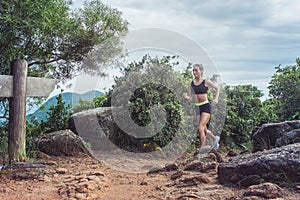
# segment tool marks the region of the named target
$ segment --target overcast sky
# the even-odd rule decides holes
[[[123,13],[123,18],[129,22],[129,27],[131,30],[143,28],[159,28],[174,31],[191,39],[204,49],[215,65],[223,81],[228,85],[247,84],[255,85],[265,93],[271,77],[275,72],[274,68],[280,64],[283,66],[295,64],[295,59],[300,56],[300,1],[292,0],[254,0],[250,1],[242,0],[204,0],[153,0],[149,1],[135,0],[104,0],[103,2],[108,5],[119,10]],[[80,6],[82,1],[78,0],[74,0],[74,6]]]

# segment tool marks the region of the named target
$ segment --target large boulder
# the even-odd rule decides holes
[[[90,150],[87,146],[85,142],[77,135],[72,132],[71,130],[67,129],[68,130],[63,130],[50,133],[47,133],[36,139],[36,144],[39,150],[40,151],[49,155],[58,156],[76,156],[80,154],[83,154],[92,155],[92,154]]]
[[[128,151],[137,152],[152,151],[153,149],[144,146],[145,143],[149,143],[150,138],[137,137],[133,135],[127,133],[121,129],[114,119],[115,115],[119,113],[117,110],[121,108],[109,107],[101,107],[99,108],[92,109],[85,111],[80,112],[72,115],[69,120],[69,126],[72,131],[77,134],[85,141],[90,144],[91,148],[95,151],[108,152],[117,150],[121,148],[122,149]],[[126,120],[122,121],[118,121],[118,123],[125,123],[126,126]],[[124,124],[120,124],[124,126]]]
[[[272,123],[264,124],[258,128],[254,131],[251,137],[253,145],[253,151],[255,152],[259,151],[266,150],[276,147],[276,141],[277,139],[282,137],[287,134],[287,132],[297,129],[300,129],[300,120],[296,120],[292,121],[288,121],[277,123]]]
[[[85,141],[90,144],[90,145],[93,150],[110,151],[118,149],[110,142],[109,137],[115,129],[115,124],[113,120],[112,111],[113,108],[109,107],[101,107],[97,108],[88,110],[73,114],[69,120],[69,127],[73,132],[77,134]]]
[[[300,179],[300,175],[299,171],[300,167],[300,143],[296,143],[290,145],[284,146],[280,148],[276,148],[269,150],[262,151],[251,154],[241,157],[235,159],[228,163],[223,163],[219,164],[218,169],[218,179],[221,183],[225,184],[230,184],[247,187],[247,186],[252,185],[258,184],[262,182],[270,182],[285,186],[286,183],[298,183]]]
[[[105,132],[108,132],[113,126],[114,125],[112,113],[112,108],[110,107],[98,107],[100,108],[91,109],[73,114],[70,118],[69,121],[69,127],[74,133],[79,134],[84,134],[80,132],[90,131],[95,132],[99,132],[98,135],[102,136],[102,134],[105,135]],[[100,127],[103,131],[99,130],[99,125],[101,125],[101,127]]]

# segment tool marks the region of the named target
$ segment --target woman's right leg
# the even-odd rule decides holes
[[[214,145],[213,147],[216,151],[219,147],[219,143],[220,137],[218,136],[213,135],[211,131],[207,130],[207,136],[211,138],[214,142]]]

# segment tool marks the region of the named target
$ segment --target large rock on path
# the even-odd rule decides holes
[[[264,182],[270,182],[275,183],[281,186],[286,186],[287,183],[298,183],[300,179],[300,143],[293,144],[270,150],[262,151],[251,154],[235,159],[228,163],[223,163],[219,164],[218,169],[218,179],[220,183],[233,184],[238,186],[242,186],[246,187],[250,185],[258,184]]]
[[[66,129],[68,130],[63,130],[50,133],[47,133],[36,139],[36,144],[39,150],[40,151],[49,155],[58,156],[76,156],[80,154],[83,154],[92,155],[91,151],[90,150],[86,145],[84,141],[79,136],[75,134],[70,130]]]
[[[289,132],[296,129],[300,129],[300,120],[295,120],[293,121],[288,121],[277,123],[272,123],[264,124],[254,130],[252,135],[251,137],[253,145],[253,150],[254,152],[271,149],[275,147],[276,147],[276,141],[280,138],[284,137]],[[295,139],[291,139],[295,141],[297,140]]]

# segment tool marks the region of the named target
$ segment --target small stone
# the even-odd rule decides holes
[[[174,180],[182,176],[183,175],[183,171],[179,171],[175,172],[175,173],[171,175],[170,179],[173,180]]]
[[[38,181],[50,182],[51,181],[49,177],[46,175],[42,176],[44,177],[40,177],[39,176]]]
[[[75,177],[75,181],[76,180],[86,179],[88,177],[85,175],[79,175]]]
[[[142,185],[147,185],[149,184],[145,181],[143,181],[139,184]]]
[[[164,167],[165,170],[167,171],[171,171],[178,170],[178,164],[174,163],[170,164],[169,164]]]
[[[96,172],[92,172],[91,175],[98,176],[105,176],[103,172],[99,171],[94,171]]]
[[[100,182],[102,180],[97,176],[96,176],[92,175],[94,176],[89,176],[86,178],[90,181]]]
[[[217,157],[214,153],[210,152],[212,153],[208,153],[206,157],[206,159],[208,159],[212,161],[217,161]]]
[[[78,180],[78,183],[87,182],[89,180],[85,178],[82,179]]]
[[[67,194],[67,190],[63,187],[58,189],[58,194],[62,196],[66,196]]]
[[[69,188],[68,188],[66,192],[67,192],[68,197],[75,197],[76,191],[73,187]]]
[[[48,160],[47,165],[56,166],[58,164],[54,161],[49,161]]]
[[[205,173],[209,171],[217,171],[217,163],[216,162],[213,162],[203,165],[200,171],[200,172]]]
[[[203,163],[200,161],[194,161],[192,162],[186,166],[183,170],[186,171],[200,171],[202,169]]]
[[[86,199],[86,195],[81,193],[76,193],[75,195],[75,199],[79,200],[83,199],[82,200]]]
[[[238,153],[233,150],[230,150],[227,154],[227,156],[232,157],[234,157],[238,155]]]
[[[195,176],[187,177],[179,181],[181,182],[188,186],[199,185],[197,184],[204,183],[209,183],[211,182],[209,178],[204,175],[199,175]]]
[[[272,183],[262,183],[262,184],[250,186],[244,194],[244,196],[256,196],[265,198],[270,199],[280,198],[283,197],[283,189],[276,184]]]
[[[74,177],[67,177],[62,181],[65,183],[71,182],[74,181]]]
[[[49,160],[51,157],[48,155],[40,151],[36,152],[35,156],[36,154],[36,158],[40,159]]]
[[[57,168],[56,171],[56,173],[61,174],[65,174],[69,171],[65,168]]]
[[[92,181],[88,183],[90,184],[87,185],[87,188],[91,191],[95,190],[98,186],[95,182]]]
[[[53,174],[54,179],[55,178],[58,178],[60,176],[57,174]]]
[[[54,183],[54,185],[53,183],[54,187],[61,188],[65,187],[67,185],[64,183]]]
[[[82,193],[88,193],[89,191],[86,185],[83,185],[79,186],[76,190],[77,192]]]

